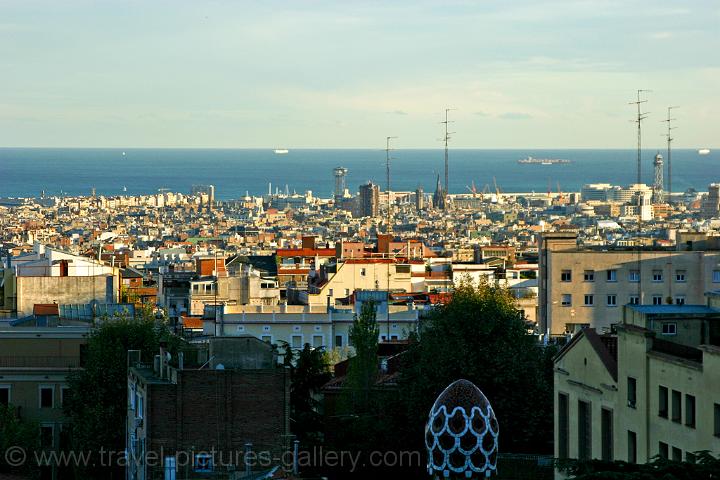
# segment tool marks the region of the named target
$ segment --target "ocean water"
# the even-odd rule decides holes
[[[128,194],[152,194],[163,188],[187,193],[193,184],[215,184],[218,199],[238,198],[248,192],[256,195],[268,192],[268,183],[275,189],[303,192],[310,189],[318,196],[330,196],[334,188],[333,167],[340,166],[348,168],[347,185],[354,193],[360,184],[372,180],[385,189],[385,151],[369,149],[311,149],[291,150],[287,155],[278,155],[269,149],[137,149],[119,149],[54,149],[0,148],[0,197],[37,196],[44,190],[48,194],[89,195],[94,186],[98,195],[121,195],[125,186]],[[493,177],[502,192],[546,192],[549,186],[552,190],[579,191],[584,183],[609,183],[623,185],[636,182],[636,150],[502,150],[450,149],[450,193],[466,193],[473,182],[480,192],[486,185],[493,191]],[[444,163],[443,151],[438,149],[392,151],[391,170],[393,190],[413,190],[421,185],[427,193],[434,191],[438,173],[443,179]],[[696,150],[672,150],[673,190],[677,192],[692,188],[705,192],[709,183],[720,182],[720,155],[714,151],[705,156],[698,155]],[[560,158],[572,160],[570,165],[521,165],[516,161],[529,155],[538,158]],[[652,184],[654,176],[652,164],[656,150],[647,150],[643,152],[642,178],[645,183]]]

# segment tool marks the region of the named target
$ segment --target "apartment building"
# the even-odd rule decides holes
[[[15,326],[11,324],[0,328],[0,405],[11,405],[20,419],[38,422],[42,447],[51,449],[59,447],[66,422],[63,412],[63,403],[67,389],[67,374],[81,366],[82,355],[89,331],[89,326],[36,327]]]
[[[2,293],[2,309],[20,317],[32,315],[35,304],[67,303],[118,303],[121,290],[120,268],[107,265],[94,259],[72,254],[59,249],[47,247],[41,244],[35,244],[32,252],[4,259],[1,285]]]
[[[628,304],[644,305],[685,304],[705,304],[704,293],[720,287],[720,250],[695,250],[693,246],[678,240],[678,247],[684,250],[644,250],[640,253],[633,249],[600,249],[578,248],[576,233],[550,232],[542,235],[540,239],[539,276],[539,312],[542,331],[554,335],[562,335],[579,331],[588,326],[603,333],[622,320],[622,306]]]
[[[555,457],[560,458],[616,460],[643,464],[656,455],[678,461],[695,461],[695,451],[708,450],[716,456],[720,451],[720,342],[716,327],[720,322],[720,311],[709,307],[673,305],[660,307],[648,306],[626,306],[628,322],[616,327],[616,334],[600,334],[595,329],[587,328],[578,333],[556,358],[554,367],[555,417]],[[702,338],[703,325],[713,325],[714,331],[710,338]]]
[[[246,453],[263,452],[276,459],[288,450],[290,441],[289,416],[290,378],[288,369],[278,366],[277,355],[270,345],[250,336],[235,338],[212,338],[206,350],[198,350],[191,359],[188,351],[173,358],[161,350],[152,364],[141,363],[141,351],[128,351],[128,408],[126,435],[128,456],[127,479],[139,480],[155,478],[236,478],[244,469],[248,478],[268,478],[246,470],[243,460]]]

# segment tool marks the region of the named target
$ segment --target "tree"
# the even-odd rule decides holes
[[[127,411],[127,350],[141,350],[143,361],[150,362],[160,346],[161,341],[169,342],[168,351],[176,350],[181,340],[171,335],[165,324],[157,319],[148,311],[144,311],[138,319],[131,319],[124,315],[103,320],[90,334],[83,369],[71,373],[68,377],[69,388],[64,404],[65,412],[71,421],[71,446],[74,451],[99,452],[102,447],[105,451],[122,452],[125,448],[125,427]],[[77,472],[79,478],[122,478],[122,468],[88,467]]]
[[[318,395],[322,386],[326,384],[332,377],[325,350],[321,348],[312,348],[307,342],[302,349],[298,351],[295,357],[291,375],[291,407],[292,431],[304,446],[315,445],[321,443],[323,430],[322,417],[319,412],[319,404]]]
[[[37,466],[33,460],[29,461],[25,461],[22,465],[10,465],[14,457],[8,455],[13,447],[19,447],[26,455],[26,459],[34,459],[34,453],[40,449],[39,426],[34,422],[20,419],[13,405],[0,405],[0,453],[0,473],[10,473],[8,472],[27,474],[34,476],[37,472]]]
[[[377,378],[378,368],[378,361],[377,357],[378,347],[379,328],[376,318],[376,306],[373,301],[362,302],[360,314],[356,316],[349,333],[350,341],[355,350],[355,355],[349,359],[348,371],[346,382],[346,390],[350,396],[349,401],[354,413],[365,413],[369,407],[371,392]]]
[[[455,290],[451,302],[437,309],[424,324],[418,340],[405,355],[400,382],[401,394],[404,398],[406,422],[406,443],[422,448],[423,429],[430,409],[437,395],[454,380],[465,378],[476,384],[484,393],[493,407],[500,425],[500,451],[523,452],[550,452],[552,447],[553,412],[552,407],[552,357],[554,352],[543,348],[533,337],[527,334],[522,314],[516,307],[515,300],[506,288],[481,282],[478,286],[463,284]]]
[[[652,461],[645,464],[634,464],[620,461],[606,462],[596,460],[588,461],[580,461],[566,460],[559,464],[559,468],[569,475],[572,480],[593,480],[597,479],[618,480],[643,480],[652,479],[675,480],[706,480],[717,479],[720,474],[720,458],[715,458],[707,451],[695,452],[695,462],[681,462],[655,457]]]

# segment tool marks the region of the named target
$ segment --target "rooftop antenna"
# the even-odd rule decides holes
[[[637,109],[637,115],[634,121],[637,125],[637,180],[636,184],[637,208],[637,261],[638,283],[638,304],[642,305],[643,301],[642,296],[642,269],[641,255],[642,247],[640,243],[640,237],[642,229],[642,215],[644,200],[642,191],[640,187],[642,178],[641,173],[641,160],[642,134],[641,125],[643,120],[647,118],[649,112],[642,112],[642,104],[648,101],[643,99],[641,94],[650,92],[651,90],[637,89],[637,100],[629,103],[631,105],[636,105]]]
[[[391,220],[391,212],[392,208],[391,193],[390,160],[391,160],[390,153],[391,150],[390,145],[390,140],[399,138],[396,136],[387,136],[386,139],[386,168],[387,202],[387,222],[386,233],[390,234],[392,233]]]
[[[676,120],[675,118],[671,118],[671,110],[679,108],[679,106],[669,106],[667,109],[667,118],[661,121],[667,123],[667,133],[663,134],[667,139],[667,157],[668,179],[668,197],[667,199],[669,204],[672,204],[672,174],[671,151],[671,144],[674,139],[673,139],[671,135],[671,131],[676,128],[671,126],[672,121]]]
[[[448,120],[448,112],[456,109],[452,108],[445,108],[445,120],[440,123],[444,124],[445,131],[443,141],[444,139],[444,177],[443,208],[447,210],[448,206],[449,180],[449,152],[448,147],[450,136],[456,132],[449,132],[448,129],[449,123],[455,123]]]

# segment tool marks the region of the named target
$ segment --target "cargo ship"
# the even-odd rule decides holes
[[[516,163],[523,164],[535,164],[544,165],[565,164],[569,164],[573,161],[566,159],[542,158],[535,158],[531,156],[526,157],[528,158],[520,159]]]

